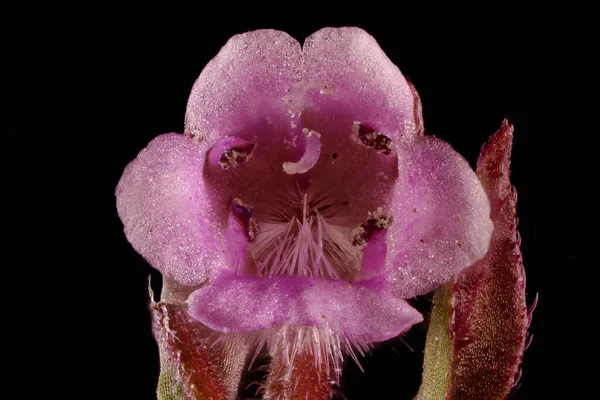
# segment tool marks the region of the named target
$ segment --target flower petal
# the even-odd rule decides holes
[[[367,123],[394,140],[412,138],[417,132],[414,116],[414,98],[410,88],[397,66],[386,56],[373,37],[361,29],[352,27],[324,28],[307,37],[303,45],[304,71],[304,78],[322,81],[333,86],[330,95],[322,98],[323,100],[338,103],[339,110],[349,110],[355,120]]]
[[[284,95],[300,78],[302,62],[300,44],[285,32],[270,30],[257,30],[233,36],[220,51],[206,66],[194,84],[187,105],[184,131],[202,139],[207,149],[223,136],[237,132],[240,128],[265,123],[265,117],[269,116],[276,125],[278,115],[285,119],[285,125],[289,127],[289,122],[283,102]]]
[[[207,150],[220,137],[237,131],[240,127],[261,124],[266,116],[271,117],[271,123],[289,126],[289,111],[294,109],[293,105],[284,104],[284,96],[289,93],[293,98],[300,97],[306,91],[333,85],[333,91],[322,97],[337,104],[339,110],[350,110],[354,118],[368,123],[394,139],[410,138],[416,134],[417,128],[414,117],[414,100],[412,91],[397,66],[393,64],[381,49],[373,37],[359,28],[325,28],[307,37],[302,48],[299,43],[285,32],[270,30],[257,30],[233,36],[214,58],[208,63],[193,86],[188,102],[185,121],[185,132],[203,139]]]
[[[176,280],[182,285],[196,285],[207,279],[212,271],[218,270],[224,266],[223,255],[220,244],[215,238],[214,213],[206,204],[207,198],[202,177],[205,155],[197,142],[186,136],[171,133],[159,136],[149,143],[125,169],[116,189],[117,209],[124,226],[125,234],[132,245],[150,264],[168,277]]]
[[[253,331],[280,327],[286,325],[310,326],[326,328],[352,336],[361,337],[371,341],[382,341],[400,334],[416,323],[422,321],[422,316],[405,301],[391,295],[384,282],[375,280],[365,281],[352,284],[342,281],[296,276],[279,275],[266,277],[230,276],[222,276],[199,289],[190,295],[188,312],[195,318],[212,329],[223,332],[238,331]]]
[[[394,219],[388,231],[388,275],[397,295],[407,298],[428,292],[450,279],[454,275],[483,257],[488,248],[493,227],[490,217],[490,203],[477,177],[465,159],[457,153],[444,141],[426,136],[418,139],[414,144],[398,147],[398,177],[393,200],[388,208]]]

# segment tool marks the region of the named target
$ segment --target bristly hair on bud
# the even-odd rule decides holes
[[[298,356],[309,355],[314,368],[321,373],[326,375],[330,381],[338,382],[342,371],[342,365],[344,358],[344,354],[348,354],[356,363],[360,370],[364,372],[356,354],[363,356],[369,353],[373,347],[372,342],[361,337],[351,336],[341,332],[336,332],[330,329],[326,329],[306,326],[301,327],[288,325],[278,329],[272,329],[261,332],[257,340],[256,351],[249,365],[253,366],[258,356],[264,351],[273,359],[283,363],[286,368],[291,367]]]

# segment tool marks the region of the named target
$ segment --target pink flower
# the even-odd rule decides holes
[[[466,161],[444,141],[424,135],[418,95],[369,34],[357,28],[323,29],[307,38],[303,46],[284,32],[262,30],[234,36],[205,68],[192,89],[186,113],[184,134],[168,133],[155,138],[126,168],[116,190],[118,211],[131,245],[167,278],[194,289],[187,300],[189,314],[212,330],[223,332],[259,331],[292,326],[315,327],[358,342],[382,341],[399,335],[423,317],[404,300],[431,291],[486,255],[493,227],[489,201],[478,179]]]

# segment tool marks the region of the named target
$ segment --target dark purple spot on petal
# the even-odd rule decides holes
[[[391,154],[392,146],[392,142],[390,138],[379,132],[378,132],[373,128],[367,125],[363,124],[359,122],[354,122],[355,126],[354,130],[356,133],[361,143],[366,146],[372,148],[378,152],[387,155]]]
[[[388,228],[392,222],[392,217],[387,215],[383,214],[382,208],[378,208],[377,211],[368,213],[367,221],[353,231],[352,236],[352,245],[359,247],[364,248],[375,232],[378,232]]]
[[[256,146],[256,142],[247,142],[236,145],[229,149],[224,151],[221,155],[219,159],[220,166],[224,169],[235,167],[236,165],[245,161],[250,157]]]
[[[240,199],[234,198],[232,201],[231,206],[233,214],[244,228],[245,233],[247,238],[249,242],[254,242],[260,230],[258,222],[255,218],[252,217],[253,207],[245,205]]]

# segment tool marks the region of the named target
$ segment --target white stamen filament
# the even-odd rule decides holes
[[[283,170],[289,174],[298,174],[307,172],[314,167],[318,160],[321,152],[320,134],[318,132],[304,128],[303,131],[306,135],[305,148],[304,153],[299,161],[295,162],[285,162],[283,165]]]

